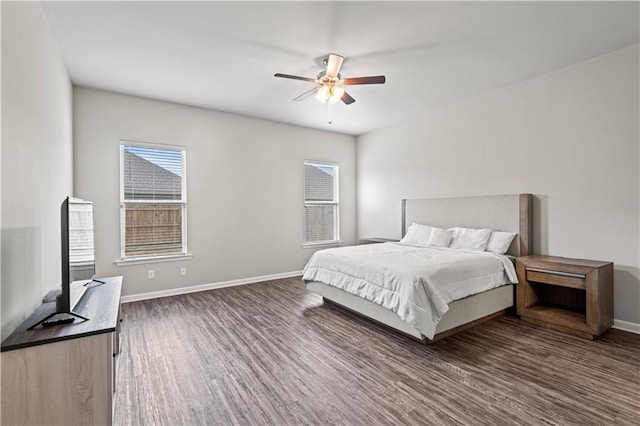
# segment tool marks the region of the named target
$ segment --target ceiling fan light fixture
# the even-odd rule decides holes
[[[325,84],[320,87],[316,95],[316,99],[324,103],[334,104],[340,101],[345,91],[344,88],[331,84]]]

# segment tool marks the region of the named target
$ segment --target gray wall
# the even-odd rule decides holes
[[[636,45],[502,89],[479,96],[403,123],[360,136],[357,143],[358,215],[358,236],[400,237],[401,198],[421,198],[530,192],[536,195],[534,249],[536,253],[615,261],[615,319],[640,324],[639,169],[638,45]]]
[[[355,209],[355,137],[325,132],[192,107],[82,88],[74,88],[74,187],[76,196],[95,202],[97,274],[105,276],[124,275],[124,296],[298,271],[303,268],[314,250],[302,248],[303,238],[304,160],[334,161],[340,165],[341,237],[346,244],[354,243],[356,234]],[[113,262],[120,256],[119,213],[119,144],[121,139],[184,146],[187,152],[188,249],[193,255],[192,260],[137,265],[115,266]],[[155,269],[155,279],[147,279],[147,269]],[[187,276],[180,276],[180,267],[187,267]]]
[[[33,310],[47,291],[60,286],[60,204],[72,191],[72,90],[68,75],[39,3],[2,2],[2,96],[1,245],[1,274],[2,340],[9,335]]]

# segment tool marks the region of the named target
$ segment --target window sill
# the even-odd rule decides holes
[[[304,248],[316,248],[325,247],[340,246],[344,245],[342,241],[330,241],[326,242],[308,243],[303,243],[302,246]]]
[[[190,260],[193,256],[189,253],[185,254],[179,254],[173,255],[157,256],[135,257],[118,259],[113,262],[117,266],[124,266],[141,264],[152,263],[175,261]]]

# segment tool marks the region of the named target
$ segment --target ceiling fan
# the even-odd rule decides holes
[[[313,95],[322,102],[332,104],[342,100],[347,106],[356,100],[346,92],[343,86],[370,84],[385,84],[385,76],[374,76],[364,77],[342,78],[339,72],[344,59],[341,55],[329,54],[328,58],[323,59],[325,70],[320,72],[315,79],[311,78],[279,73],[274,74],[275,77],[286,78],[311,82],[316,83],[316,87],[296,97],[292,100],[299,101],[305,99]]]

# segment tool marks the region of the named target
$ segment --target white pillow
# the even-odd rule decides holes
[[[512,241],[517,234],[516,233],[499,231],[493,231],[487,244],[486,251],[495,253],[502,254],[506,253],[510,246]]]
[[[456,227],[449,230],[453,233],[451,244],[450,242],[450,248],[478,251],[484,251],[486,247],[492,232],[492,229],[474,229],[468,228]]]
[[[400,243],[416,245],[427,246],[431,233],[432,227],[427,225],[423,225],[414,223],[408,228],[406,235],[400,240]]]
[[[452,235],[451,231],[439,228],[432,227],[431,234],[427,246],[445,247],[449,247],[450,240]]]

